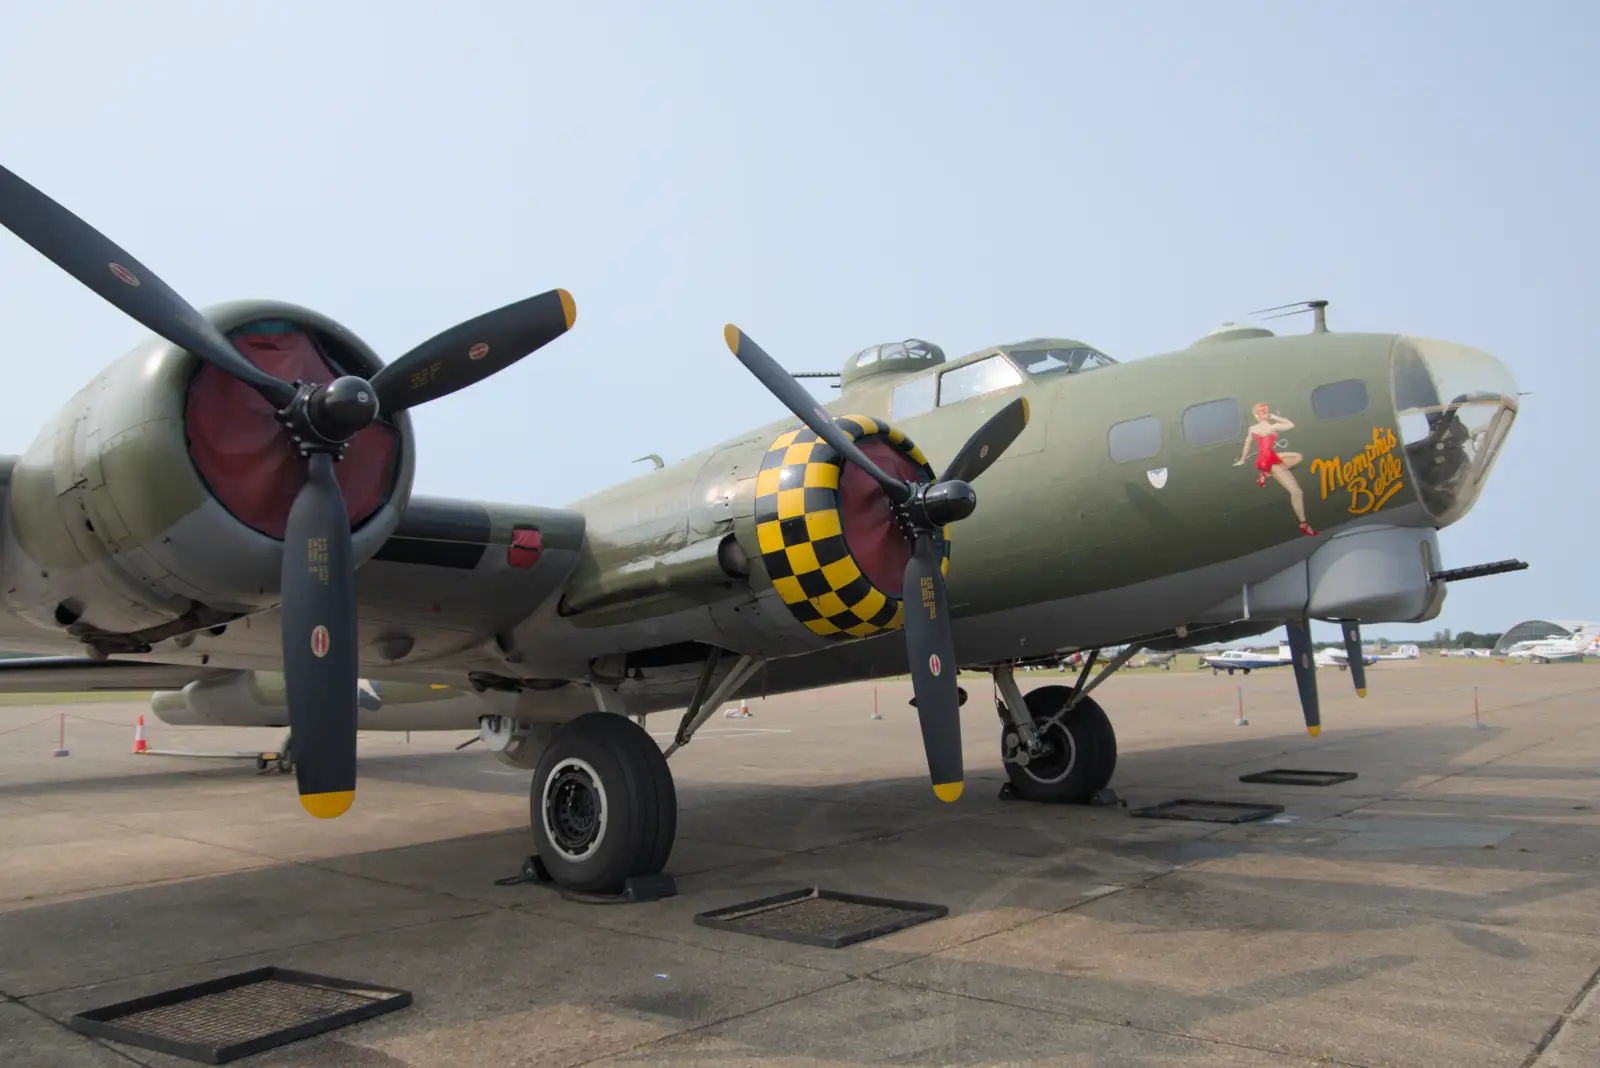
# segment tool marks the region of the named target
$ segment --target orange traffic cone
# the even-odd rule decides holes
[[[137,721],[133,749],[133,753],[139,753],[147,751],[148,747],[147,743],[144,737],[144,716],[140,714]]]

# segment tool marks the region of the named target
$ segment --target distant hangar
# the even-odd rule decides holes
[[[1519,642],[1549,639],[1564,639],[1576,637],[1592,638],[1600,635],[1600,622],[1571,620],[1536,620],[1521,622],[1508,629],[1492,650],[1493,656],[1503,656]]]

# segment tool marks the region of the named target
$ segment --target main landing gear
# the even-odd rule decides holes
[[[711,685],[722,653],[715,649],[702,669],[700,680],[671,746],[664,752],[642,724],[615,712],[591,712],[563,724],[551,738],[537,764],[530,790],[530,818],[538,858],[551,879],[565,890],[590,895],[621,895],[631,881],[661,874],[673,848],[678,814],[675,786],[666,758],[687,742],[717,707],[753,676],[764,660],[741,656],[715,686]]]
[[[1011,664],[992,668],[998,701],[996,710],[1003,724],[1001,735],[1002,758],[1013,796],[1037,802],[1087,804],[1105,801],[1118,758],[1115,732],[1104,710],[1088,694],[1139,650],[1131,645],[1118,654],[1092,682],[1084,684],[1098,657],[1098,650],[1086,659],[1076,686],[1041,686],[1024,695],[1018,689]]]
[[[677,825],[676,788],[660,747],[643,727],[624,716],[608,712],[591,712],[568,722],[557,731],[537,765],[530,792],[530,814],[537,854],[552,879],[563,888],[584,893],[613,894],[621,892],[629,879],[661,873],[672,849]]]

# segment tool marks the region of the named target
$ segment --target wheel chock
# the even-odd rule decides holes
[[[675,877],[664,873],[632,877],[626,880],[622,892],[615,894],[588,893],[559,887],[538,855],[530,855],[525,859],[522,869],[517,875],[495,880],[495,885],[508,886],[532,883],[554,885],[562,899],[587,904],[617,904],[650,902],[678,895]]]

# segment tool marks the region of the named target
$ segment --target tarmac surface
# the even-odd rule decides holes
[[[1323,736],[1306,736],[1287,669],[1231,678],[1193,670],[1123,672],[1095,693],[1117,726],[1121,755],[1113,785],[1129,807],[1053,807],[1000,799],[999,731],[987,679],[966,679],[967,794],[951,806],[932,798],[907,683],[877,686],[855,686],[751,703],[751,719],[717,719],[673,760],[683,815],[669,870],[680,894],[651,904],[574,904],[543,885],[496,886],[530,854],[526,773],[505,767],[462,734],[362,735],[358,801],[340,820],[313,821],[296,804],[292,776],[258,773],[253,764],[130,754],[139,701],[0,706],[0,1066],[189,1065],[186,1060],[75,1033],[65,1023],[76,1012],[269,964],[412,991],[410,1007],[235,1063],[267,1066],[739,1066],[954,1065],[1307,1067],[1313,1065],[1587,1068],[1600,1064],[1600,811],[1600,672],[1592,665],[1519,666],[1426,660],[1370,667],[1370,697],[1358,702],[1344,673],[1322,670]],[[697,926],[695,913],[809,886],[946,905],[948,916],[836,950]],[[1137,808],[1183,797],[1283,805],[1273,819],[1236,825],[1138,818]],[[147,715],[147,738],[156,749],[243,750],[278,745],[279,732],[169,728]],[[1357,780],[1325,787],[1242,784],[1240,775],[1276,767],[1358,772]],[[1059,675],[1026,674],[1024,686],[1071,681]],[[666,737],[678,717],[660,715],[648,727]],[[51,756],[63,727],[70,756]]]

